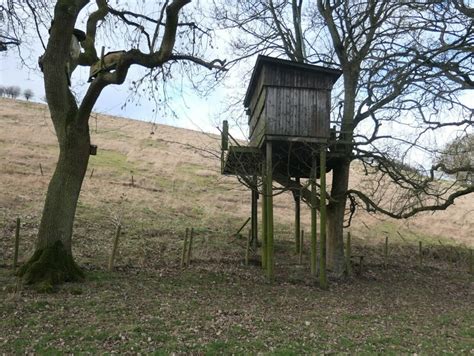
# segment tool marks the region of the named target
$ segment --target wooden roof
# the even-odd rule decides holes
[[[251,98],[255,90],[260,73],[264,65],[275,65],[281,67],[310,73],[315,74],[317,73],[331,78],[334,84],[343,72],[341,70],[335,69],[314,65],[303,63],[261,55],[258,56],[244,99],[244,106],[248,107]]]

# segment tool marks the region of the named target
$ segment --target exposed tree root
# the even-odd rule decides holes
[[[36,251],[29,261],[19,269],[18,274],[22,279],[25,284],[33,285],[36,290],[42,292],[52,292],[56,285],[66,282],[81,281],[85,276],[79,267],[74,261],[73,257],[66,251],[61,241],[57,241],[52,245]]]

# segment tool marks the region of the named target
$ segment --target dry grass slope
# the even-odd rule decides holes
[[[56,142],[46,106],[0,98],[0,349],[2,353],[47,352],[113,352],[247,353],[268,352],[297,354],[315,352],[474,353],[474,283],[467,270],[467,246],[472,246],[474,196],[466,197],[446,211],[401,222],[359,215],[352,229],[355,254],[364,254],[366,262],[362,274],[332,284],[329,292],[320,291],[310,279],[307,262],[301,267],[292,253],[291,235],[293,210],[291,197],[284,194],[276,198],[276,283],[266,284],[259,267],[242,265],[244,241],[228,238],[249,215],[249,193],[234,180],[219,175],[218,136],[166,126],[158,126],[152,135],[148,123],[99,115],[91,120],[92,141],[99,146],[98,155],[92,157],[79,203],[73,244],[76,258],[87,274],[86,283],[65,285],[52,295],[39,295],[17,284],[11,270],[15,217],[20,216],[22,220],[20,263],[32,253],[45,193],[57,156]],[[179,266],[184,228],[196,228],[193,264],[183,271]],[[123,226],[115,272],[106,272],[107,259],[112,243],[115,224],[120,221]],[[381,243],[386,233],[391,240],[389,267],[383,268]],[[425,242],[424,266],[419,268],[416,254],[418,240]],[[305,209],[303,226],[308,230],[309,214]],[[354,168],[353,185],[361,179]]]

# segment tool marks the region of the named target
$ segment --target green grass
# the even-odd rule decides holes
[[[136,169],[136,164],[127,160],[127,156],[124,154],[115,151],[104,149],[99,148],[96,156],[91,156],[89,163],[89,170],[96,169],[105,168],[119,175],[122,174],[129,174]]]

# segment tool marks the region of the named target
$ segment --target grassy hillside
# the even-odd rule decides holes
[[[234,179],[220,176],[218,154],[219,136],[159,125],[153,128],[147,123],[99,115],[91,119],[92,142],[98,145],[98,155],[92,157],[81,195],[76,219],[73,247],[77,261],[87,272],[86,283],[65,285],[52,295],[39,295],[17,284],[10,268],[13,250],[14,221],[18,215],[22,220],[20,261],[25,261],[32,252],[45,194],[57,157],[56,141],[46,106],[0,98],[0,351],[5,352],[146,352],[241,353],[252,352],[307,353],[318,350],[328,352],[469,352],[474,350],[474,283],[468,272],[468,246],[473,246],[474,218],[474,197],[465,197],[445,212],[424,215],[402,222],[358,215],[351,230],[355,241],[355,254],[366,256],[362,272],[347,280],[332,283],[330,292],[321,292],[310,278],[306,254],[303,265],[299,265],[291,244],[293,210],[291,197],[285,193],[275,199],[277,282],[267,285],[258,265],[242,266],[244,240],[229,237],[249,216],[250,193]],[[182,270],[179,265],[184,229],[191,226],[197,231],[192,267]],[[115,226],[119,221],[123,226],[115,272],[106,272]],[[390,257],[388,268],[383,268],[381,242],[389,235]],[[424,242],[424,267],[418,268],[417,249],[419,239]],[[308,232],[310,211],[304,210],[303,225]],[[356,186],[361,179],[355,166],[352,180]]]

